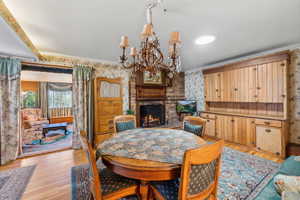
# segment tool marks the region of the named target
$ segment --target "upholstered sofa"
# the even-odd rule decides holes
[[[22,128],[22,143],[23,145],[28,144],[32,144],[33,141],[37,141],[42,139],[43,137],[43,125],[48,124],[49,124],[49,120],[46,119],[42,117],[42,114],[41,109],[36,108],[36,109],[31,108],[29,109],[23,109],[21,110]]]
[[[285,162],[281,165],[280,169],[277,174],[281,174],[293,176],[300,176],[300,161],[296,161],[295,158],[295,156],[292,156],[285,160]],[[262,190],[255,199],[256,200],[281,200],[281,196],[278,194],[275,188],[273,183],[273,179],[271,179],[268,183]]]

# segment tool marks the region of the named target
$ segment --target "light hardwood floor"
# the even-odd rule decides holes
[[[69,200],[71,197],[71,182],[70,171],[71,167],[82,164],[87,163],[87,160],[83,151],[79,150],[67,150],[65,151],[58,152],[27,158],[19,159],[8,165],[0,167],[0,171],[9,169],[14,168],[28,166],[33,165],[37,165],[33,175],[24,193],[22,200]],[[226,146],[231,148],[245,152],[254,155],[262,157],[266,159],[272,160],[276,162],[283,162],[280,158],[267,154],[248,149],[248,148],[240,145],[229,143],[225,143]]]

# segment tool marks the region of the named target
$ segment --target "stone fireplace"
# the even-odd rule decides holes
[[[163,104],[151,104],[147,105],[141,105],[140,108],[140,123],[141,127],[145,128],[161,126],[165,124],[165,109]]]

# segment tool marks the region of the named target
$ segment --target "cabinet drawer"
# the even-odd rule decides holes
[[[258,149],[270,152],[278,155],[282,155],[282,144],[281,129],[279,128],[274,128],[262,126],[256,126],[256,144]]]
[[[255,122],[255,124],[260,125],[268,126],[272,127],[276,127],[281,128],[282,126],[282,122],[280,121],[272,120],[256,119]]]
[[[215,119],[216,118],[215,114],[202,113],[199,115],[203,118],[211,119]]]

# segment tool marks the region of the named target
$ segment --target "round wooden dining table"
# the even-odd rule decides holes
[[[149,182],[154,181],[162,181],[173,180],[180,177],[181,168],[181,164],[178,164],[147,160],[133,158],[129,158],[124,156],[106,155],[102,155],[102,160],[105,165],[111,170],[115,173],[125,177],[140,180],[139,194],[142,200],[146,200],[150,198],[150,193]],[[196,135],[196,142],[200,145],[207,143],[202,139]],[[114,140],[114,136],[107,140]],[[127,148],[130,148],[130,145],[126,145]],[[150,129],[157,131],[159,129]],[[185,132],[187,134],[191,134],[186,132]],[[117,134],[122,134],[121,132]]]

